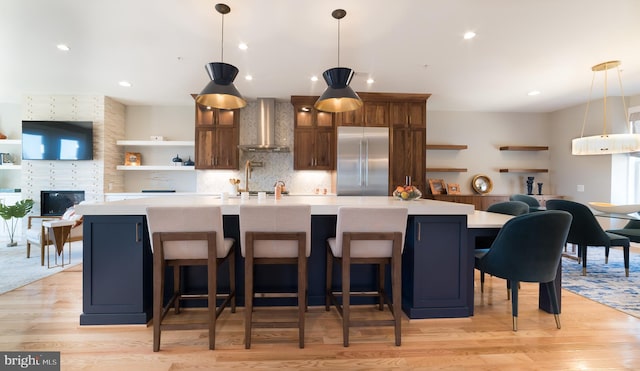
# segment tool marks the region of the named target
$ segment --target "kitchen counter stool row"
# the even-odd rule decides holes
[[[209,349],[215,349],[215,335],[216,319],[228,305],[234,314],[236,305],[234,258],[235,240],[223,236],[222,214],[219,206],[161,206],[146,208],[153,253],[153,351],[159,351],[161,330],[207,328],[209,335]],[[343,323],[343,345],[349,346],[349,328],[357,326],[394,326],[396,346],[401,344],[401,259],[407,220],[407,208],[376,208],[342,207],[338,211],[335,237],[327,240],[327,270],[325,308],[329,310],[331,304],[335,305]],[[311,252],[311,214],[309,205],[241,205],[239,214],[241,254],[245,260],[245,348],[250,349],[252,327],[278,328],[283,327],[299,328],[299,348],[304,348],[304,328],[307,305],[307,261]],[[202,295],[183,295],[180,290],[181,266],[202,265],[207,266],[207,298],[223,298],[221,304],[216,309],[216,300],[208,300],[206,323],[166,324],[162,321],[172,306],[179,315],[181,301],[193,298],[202,298]],[[254,292],[254,267],[258,264],[297,264],[297,293],[274,293]],[[253,300],[257,295],[264,297],[295,296],[298,300],[298,319],[290,322],[267,322],[253,320]],[[386,320],[350,321],[350,297],[353,295],[378,297],[378,308],[383,311],[385,302],[389,307],[392,319]],[[350,268],[352,264],[374,264],[378,266],[377,292],[353,293],[350,287]],[[217,294],[217,266],[229,259],[229,293]],[[173,267],[173,294],[167,304],[163,303],[166,266]],[[342,290],[333,292],[332,273],[334,262],[338,262],[342,280]],[[384,287],[386,264],[391,266],[392,301]]]

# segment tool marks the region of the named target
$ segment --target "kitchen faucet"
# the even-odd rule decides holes
[[[249,181],[252,170],[251,161],[249,160],[247,160],[245,164],[245,187],[244,191],[247,192],[249,192]]]

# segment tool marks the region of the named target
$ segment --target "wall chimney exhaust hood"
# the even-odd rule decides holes
[[[257,139],[254,144],[244,144],[238,146],[239,149],[246,152],[290,152],[289,148],[286,146],[281,146],[274,143],[275,139],[275,98],[258,98],[258,118]]]

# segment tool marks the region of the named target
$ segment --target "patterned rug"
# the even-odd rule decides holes
[[[636,317],[640,317],[640,254],[632,252],[630,256],[630,270],[629,277],[625,277],[623,255],[622,250],[611,248],[608,265],[604,261],[604,247],[588,247],[587,276],[581,276],[582,265],[573,260],[566,258],[561,259],[563,272],[562,283],[563,288],[589,299],[606,305]]]
[[[50,264],[53,268],[47,268],[47,258],[45,255],[45,266],[40,266],[40,250],[39,246],[32,246],[30,258],[26,258],[26,247],[23,243],[16,246],[10,247],[5,246],[7,242],[0,242],[0,294],[10,291],[78,264],[82,262],[82,242],[72,242],[71,249],[71,264],[68,264],[68,245],[65,245],[64,253],[65,263],[64,268],[60,266],[54,267],[54,248],[50,246]],[[58,263],[60,263],[60,257],[58,257]]]

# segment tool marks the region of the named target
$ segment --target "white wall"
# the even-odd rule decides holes
[[[427,178],[443,179],[447,183],[460,183],[462,194],[474,194],[470,181],[477,174],[487,175],[493,182],[493,190],[490,194],[505,195],[516,193],[526,193],[526,181],[528,176],[535,176],[534,183],[543,182],[543,194],[556,194],[557,190],[552,177],[547,173],[499,173],[500,168],[550,168],[550,151],[500,151],[499,147],[509,145],[545,146],[549,144],[550,130],[548,114],[532,113],[502,113],[431,111],[427,109],[427,144],[460,144],[469,145],[467,150],[427,150],[427,168],[441,168],[439,167],[467,168],[467,172],[454,173],[450,172],[441,173],[427,172]],[[534,184],[534,192],[537,193],[537,188]]]
[[[557,185],[558,194],[566,195],[575,201],[585,203],[591,201],[610,202],[612,198],[612,183],[618,184],[622,181],[611,175],[612,171],[620,166],[619,162],[625,160],[627,155],[599,155],[575,156],[571,154],[571,140],[580,137],[587,105],[580,105],[553,112],[550,116],[550,124],[553,129],[550,138],[552,171],[551,175]],[[609,97],[607,107],[609,122],[608,133],[619,133],[624,132],[624,126],[627,118],[624,111],[622,99],[618,97]],[[603,120],[603,105],[601,100],[590,102],[585,129],[585,136],[602,134]],[[584,192],[577,192],[577,185],[584,185]]]

